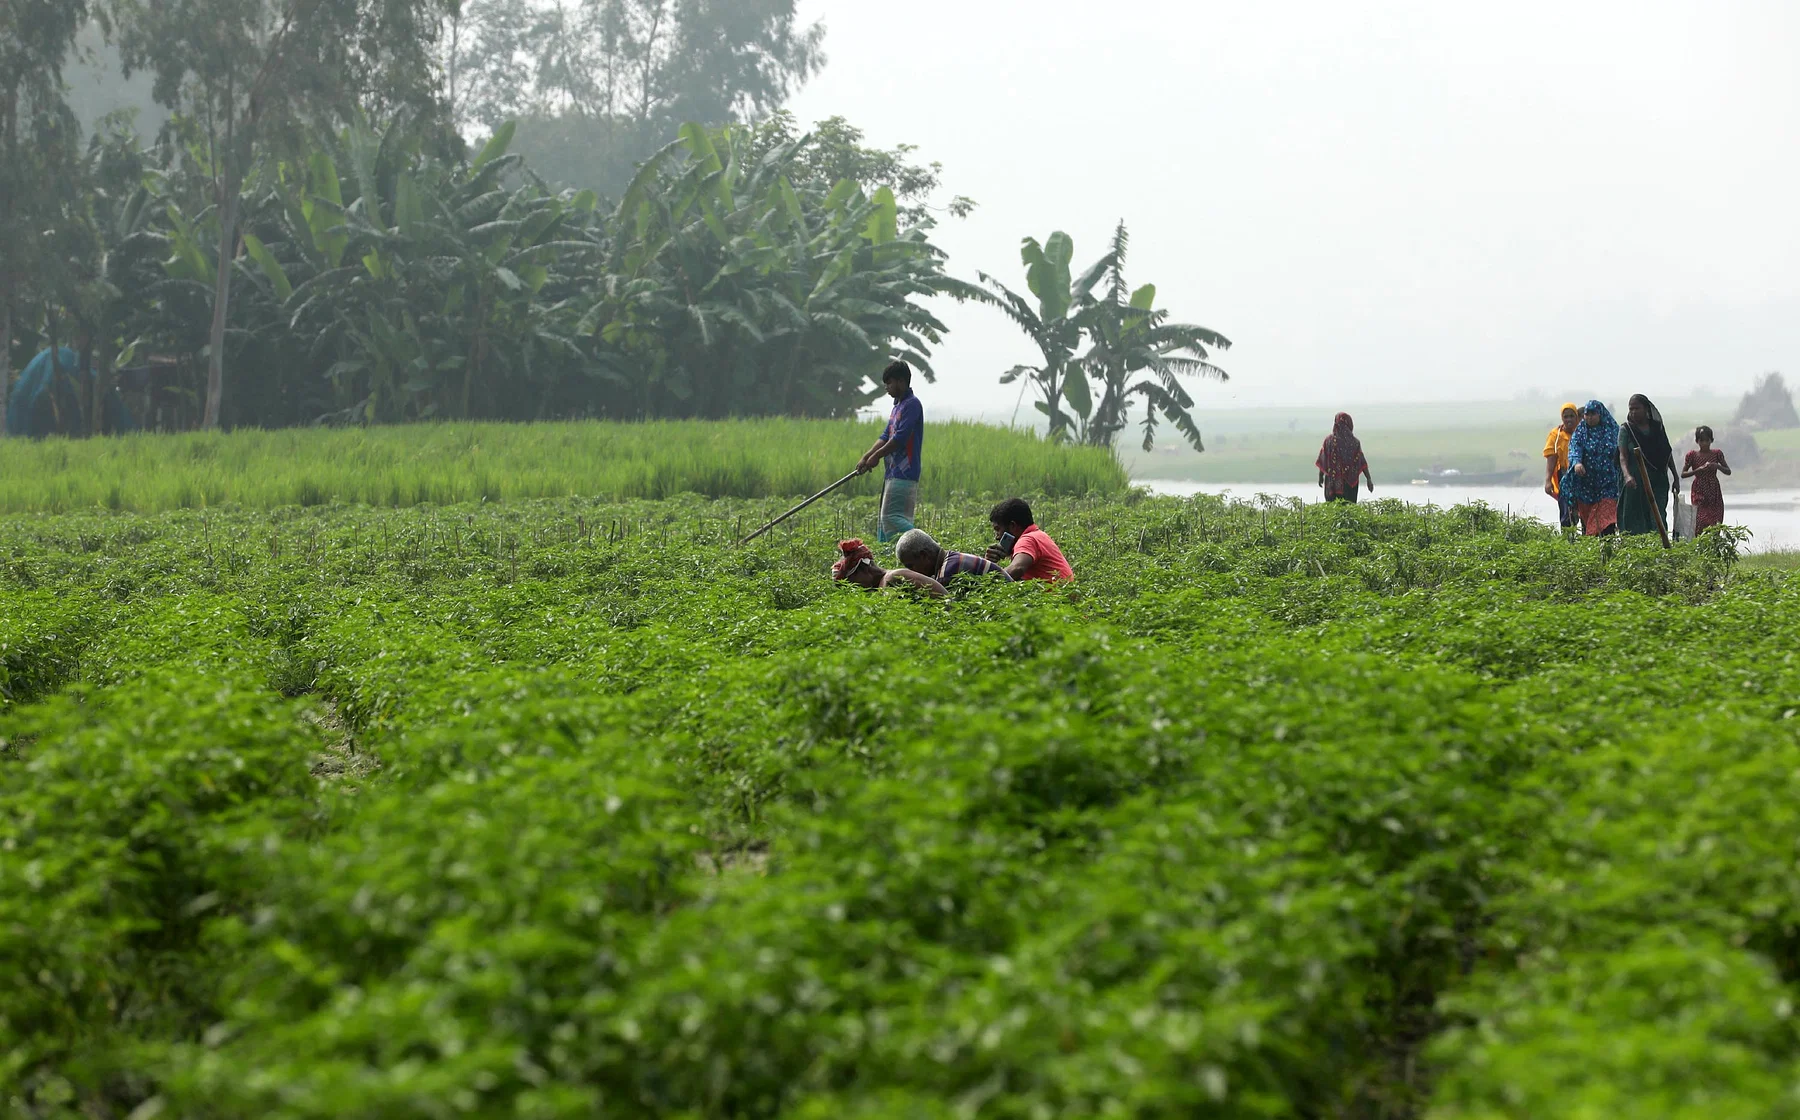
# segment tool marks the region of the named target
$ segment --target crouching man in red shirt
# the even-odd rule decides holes
[[[989,561],[1005,566],[1005,571],[1015,580],[1074,581],[1074,572],[1056,543],[1036,525],[1030,505],[1021,498],[1009,498],[995,506],[989,516],[998,542],[987,551]]]

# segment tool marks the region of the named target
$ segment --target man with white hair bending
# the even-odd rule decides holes
[[[925,531],[915,528],[902,534],[896,544],[897,557],[904,568],[921,575],[932,577],[940,584],[946,584],[951,577],[962,574],[995,575],[1008,582],[1013,581],[1005,569],[982,556],[945,550]]]

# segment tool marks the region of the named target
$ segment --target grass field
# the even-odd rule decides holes
[[[1796,1116],[1800,982],[1799,583],[1734,563],[1727,537],[1665,551],[1648,540],[1573,541],[1482,506],[1430,512],[1390,503],[1296,509],[1124,495],[1040,500],[1036,513],[1079,572],[1074,588],[965,582],[943,603],[835,586],[824,576],[834,540],[868,516],[868,500],[832,500],[744,550],[735,529],[780,508],[776,499],[548,500],[402,509],[359,506],[0,517],[0,1114],[11,1116],[703,1118],[1319,1117],[1456,1120]],[[986,539],[985,500],[933,504],[927,527],[965,549]]]
[[[612,499],[661,498],[689,491],[711,497],[795,496],[814,492],[848,472],[881,431],[870,423],[774,419],[727,422],[567,423],[530,424],[459,423],[347,429],[301,429],[131,436],[92,440],[0,440],[0,513],[57,512],[96,508],[144,512],[228,506],[267,508],[345,503],[395,507],[576,496]],[[928,426],[925,453],[933,481],[925,497],[1080,494],[1121,491],[1127,483],[1121,467],[1104,450],[1050,445],[1030,433],[949,421]],[[880,486],[880,471],[849,486],[849,493],[872,495]]]
[[[1739,563],[1747,570],[1792,571],[1800,568],[1800,551],[1788,550],[1772,550],[1746,554]]]

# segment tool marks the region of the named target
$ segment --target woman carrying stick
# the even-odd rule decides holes
[[[1660,412],[1647,396],[1635,393],[1629,400],[1627,422],[1620,428],[1619,439],[1623,486],[1618,517],[1620,529],[1627,534],[1660,534],[1667,542],[1668,502],[1671,488],[1680,489],[1680,469],[1674,462],[1671,445]]]

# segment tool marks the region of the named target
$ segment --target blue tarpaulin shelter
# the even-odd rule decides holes
[[[8,402],[6,428],[10,436],[44,436],[54,434],[87,434],[82,401],[77,399],[75,391],[79,380],[79,357],[71,347],[58,347],[56,362],[53,367],[50,349],[41,350],[26,367],[12,391]],[[136,430],[137,424],[115,387],[104,402],[107,423],[101,427],[114,432]],[[91,367],[85,372],[89,386],[97,375]]]

